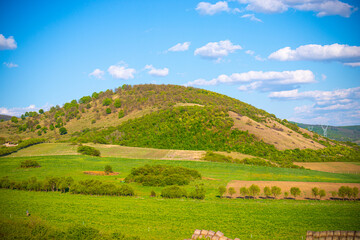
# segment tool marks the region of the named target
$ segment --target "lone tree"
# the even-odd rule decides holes
[[[67,129],[65,127],[61,127],[59,130],[60,135],[64,135],[67,134]]]
[[[107,175],[111,173],[113,173],[112,167],[110,165],[106,165],[105,168],[105,174]]]
[[[240,190],[240,194],[245,197],[249,192],[247,188],[245,187],[241,187]]]
[[[281,194],[281,188],[277,187],[278,186],[274,186],[271,188],[271,192],[272,194],[275,198]]]
[[[319,194],[320,200],[321,198],[326,196],[326,193],[324,189],[321,189],[319,190]]]
[[[224,195],[226,191],[226,187],[224,186],[220,186],[218,189],[218,190],[220,197],[224,197],[222,196]]]
[[[268,197],[272,196],[271,195],[271,191],[270,187],[266,186],[267,187],[264,187],[263,191],[265,196]]]
[[[354,200],[357,198],[359,191],[360,190],[356,187],[355,186],[352,190],[352,196]]]
[[[312,194],[316,199],[318,195],[319,197],[319,189],[317,187],[313,187],[315,188],[312,188]]]
[[[260,193],[260,189],[259,186],[252,184],[249,188],[249,194],[254,197],[255,197]]]
[[[295,198],[301,194],[301,190],[297,187],[292,187],[290,190],[291,196],[292,194]]]
[[[232,187],[231,186],[228,190],[228,192],[232,198],[232,195],[236,193],[235,189]]]

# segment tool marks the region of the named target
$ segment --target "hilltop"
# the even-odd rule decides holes
[[[25,114],[17,121],[9,121],[0,123],[0,139],[18,141],[22,139],[39,137],[44,138],[51,142],[65,142],[113,144],[127,146],[166,149],[218,151],[231,152],[238,152],[273,161],[282,166],[292,166],[292,161],[335,161],[358,160],[358,149],[323,137],[318,134],[299,127],[295,124],[278,118],[274,115],[239,100],[217,93],[197,88],[172,85],[124,85],[114,90],[108,90],[83,97],[60,106],[52,107],[49,111],[29,112]]]

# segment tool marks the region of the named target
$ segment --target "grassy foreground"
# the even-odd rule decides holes
[[[72,223],[82,224],[106,231],[119,231],[139,236],[143,239],[167,239],[171,240],[188,238],[196,228],[203,229],[221,230],[229,237],[239,237],[243,239],[259,239],[301,239],[305,234],[307,230],[319,231],[339,229],[344,230],[355,230],[359,228],[360,222],[360,204],[352,202],[334,202],[324,201],[318,202],[282,200],[278,201],[264,200],[240,200],[222,199],[201,201],[185,199],[169,199],[165,200],[158,198],[101,197],[53,193],[16,191],[17,190],[0,190],[0,202],[2,218],[18,218],[24,217],[27,209],[35,216],[39,217],[56,227],[69,227]]]
[[[29,210],[33,217],[37,217],[57,228],[66,228],[73,224],[82,224],[107,232],[119,231],[127,235],[135,235],[145,239],[180,239],[189,238],[195,229],[202,229],[221,230],[227,237],[245,239],[260,239],[303,239],[307,230],[319,231],[332,230],[359,230],[360,222],[360,206],[359,202],[327,201],[259,200],[225,199],[216,198],[217,188],[221,185],[225,185],[232,180],[302,181],[321,182],[348,182],[359,183],[360,179],[358,175],[329,173],[299,169],[274,168],[225,163],[186,161],[138,159],[129,159],[109,157],[93,157],[79,155],[67,156],[0,157],[0,177],[7,176],[11,179],[18,180],[27,179],[34,176],[40,180],[48,176],[66,177],[71,176],[77,181],[87,179],[96,179],[117,184],[130,173],[131,168],[145,165],[162,164],[192,168],[198,170],[205,179],[192,182],[186,189],[193,189],[195,184],[203,183],[207,191],[205,200],[150,198],[150,193],[153,189],[159,195],[162,187],[145,187],[135,183],[130,184],[135,190],[137,197],[119,197],[74,195],[67,193],[63,194],[56,192],[32,192],[0,189],[0,216],[3,220],[12,219],[26,219],[26,210]],[[113,170],[121,174],[115,176],[92,176],[83,174],[83,171],[102,171],[107,164],[111,165]],[[40,162],[41,168],[20,169],[20,162],[28,159]]]

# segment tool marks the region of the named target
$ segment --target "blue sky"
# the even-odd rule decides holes
[[[124,84],[142,84],[146,83],[187,85],[206,89],[225,94],[263,109],[280,117],[304,123],[340,125],[360,125],[360,32],[358,27],[360,20],[359,2],[343,0],[260,0],[206,1],[119,1],[10,1],[0,0],[0,114],[19,115],[24,112],[64,103],[102,90],[113,89]]]

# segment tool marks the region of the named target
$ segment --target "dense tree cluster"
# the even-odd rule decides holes
[[[201,179],[201,175],[198,171],[191,169],[183,167],[176,167],[165,165],[157,165],[151,166],[146,164],[145,166],[132,169],[130,174],[125,178],[125,182],[136,182],[140,183],[145,186],[156,186],[179,185],[186,185],[190,183],[190,181],[197,179]]]
[[[100,156],[100,151],[97,149],[93,147],[89,146],[81,146],[83,145],[79,146],[78,145],[77,152],[82,154],[85,155],[96,156]]]

